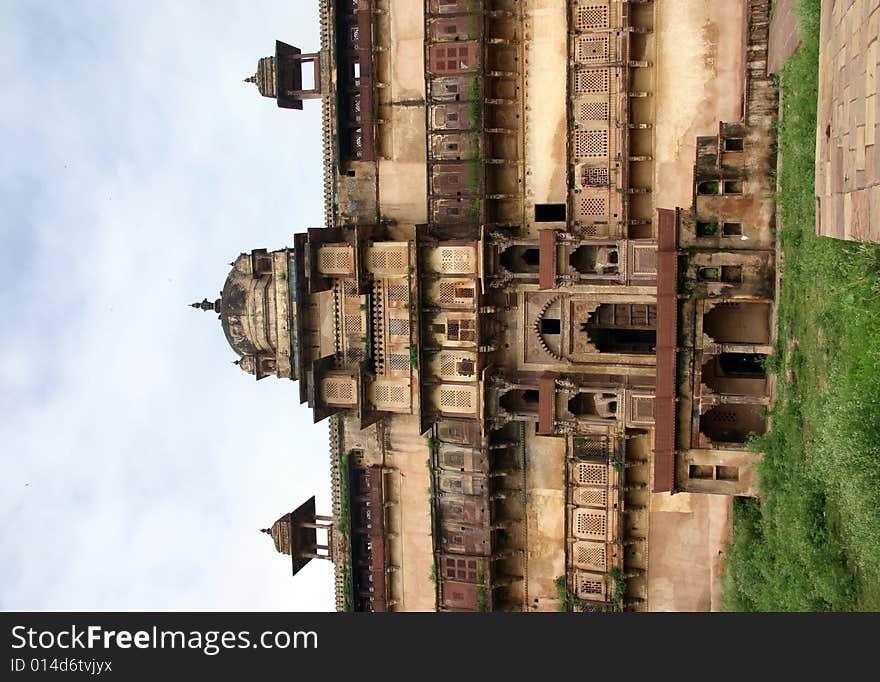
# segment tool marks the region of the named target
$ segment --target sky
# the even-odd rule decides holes
[[[313,52],[320,46],[317,0],[153,0],[149,2],[0,0],[0,68],[3,90],[0,125],[4,149],[0,157],[0,217],[3,321],[0,327],[0,610],[332,610],[332,564],[313,560],[294,580],[289,563],[259,531],[315,493],[319,513],[330,513],[328,422],[315,425],[293,382],[274,378],[258,381],[238,369],[215,314],[191,309],[188,303],[217,297],[234,259],[241,252],[292,245],[292,234],[323,223],[320,103],[308,101],[302,111],[280,109],[242,79],[254,73],[258,58],[273,54],[276,38]]]

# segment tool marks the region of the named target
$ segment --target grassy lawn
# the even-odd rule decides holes
[[[802,46],[785,67],[782,78],[783,109],[778,141],[781,155],[779,209],[782,223],[783,281],[779,304],[779,338],[772,366],[778,377],[771,432],[756,441],[755,448],[767,453],[759,467],[761,500],[735,500],[733,533],[725,578],[725,607],[731,610],[880,610],[880,247],[814,237],[814,168],[819,30],[819,0],[800,0]]]

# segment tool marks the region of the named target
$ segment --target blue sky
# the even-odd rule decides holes
[[[289,563],[258,530],[315,493],[320,512],[330,513],[328,424],[313,425],[293,382],[271,379],[256,382],[236,368],[216,317],[187,307],[190,302],[215,297],[239,252],[292,244],[292,233],[323,224],[319,103],[307,103],[304,111],[281,110],[241,80],[254,72],[258,58],[273,53],[276,37],[311,52],[319,47],[317,1],[149,2],[0,0],[0,64],[4,95],[0,115],[4,152],[0,157],[3,323],[0,327],[0,439],[2,443],[0,609],[242,609],[327,610],[333,608],[332,565],[314,561],[292,580]]]

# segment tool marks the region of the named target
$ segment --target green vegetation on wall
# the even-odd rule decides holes
[[[349,516],[350,518],[349,496],[348,464],[350,453],[346,452],[341,455],[338,465],[340,496],[340,515],[336,523],[336,529],[347,543],[349,532]]]
[[[336,521],[336,530],[343,539],[343,543],[347,546],[349,538],[349,525],[350,511],[348,465],[350,452],[345,452],[340,457],[338,465],[340,496],[340,510],[339,517]],[[352,587],[351,574],[351,568],[347,560],[344,566],[343,590],[344,611],[349,612],[353,610],[351,598]]]
[[[561,612],[567,612],[569,609],[569,602],[570,600],[566,575],[561,575],[556,578],[554,582],[557,598],[559,602],[557,610]]]

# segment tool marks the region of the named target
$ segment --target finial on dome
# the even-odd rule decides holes
[[[249,77],[243,80],[245,81],[242,82],[251,83],[257,83],[257,77],[255,73],[254,75]]]
[[[271,535],[271,529],[265,528],[261,529],[260,528],[260,532],[265,533]]]
[[[204,311],[213,311],[220,312],[220,307],[221,299],[218,299],[212,303],[206,298],[201,302],[195,302],[189,305],[196,309],[200,309]]]

